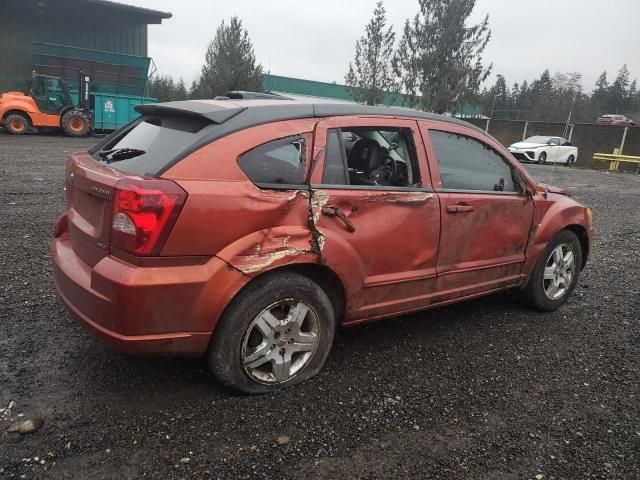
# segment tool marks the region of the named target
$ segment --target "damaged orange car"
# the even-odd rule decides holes
[[[412,110],[339,104],[314,104],[283,100],[241,100],[221,99],[137,106],[142,116],[87,151],[70,154],[66,171],[67,211],[56,221],[52,249],[57,293],[71,315],[107,344],[129,352],[207,356],[212,372],[222,384],[242,392],[261,393],[295,384],[316,375],[328,356],[336,328],[457,302],[507,289],[517,289],[525,302],[541,310],[555,310],[569,298],[589,253],[592,236],[591,211],[569,197],[565,191],[536,183],[502,145],[478,128],[458,120]]]

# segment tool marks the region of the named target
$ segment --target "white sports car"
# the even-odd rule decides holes
[[[536,162],[540,164],[549,163],[562,163],[568,166],[572,164],[577,160],[578,154],[578,149],[565,139],[560,137],[544,136],[532,136],[521,142],[515,143],[507,148],[517,160],[521,161]]]

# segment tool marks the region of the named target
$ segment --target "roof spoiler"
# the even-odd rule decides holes
[[[269,92],[258,92],[248,91],[234,90],[226,93],[220,98],[233,99],[262,99],[285,100],[292,100],[292,99],[283,95],[278,94]]]
[[[213,105],[207,102],[189,101],[175,101],[158,104],[143,104],[133,107],[137,112],[144,115],[163,114],[169,114],[203,118],[217,124],[222,124],[248,108],[241,106],[225,107]]]

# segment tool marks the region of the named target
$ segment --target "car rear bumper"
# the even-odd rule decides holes
[[[163,267],[140,267],[129,264],[107,255],[92,268],[75,254],[67,233],[54,237],[51,248],[54,270],[54,279],[58,297],[71,316],[106,344],[116,349],[131,353],[166,354],[196,356],[206,352],[212,332],[225,306],[246,280],[239,272],[229,269],[226,263],[215,257],[201,264]]]

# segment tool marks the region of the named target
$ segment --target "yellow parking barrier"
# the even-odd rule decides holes
[[[609,162],[609,171],[617,171],[619,166],[620,162],[638,164],[640,168],[640,156],[635,156],[623,155],[617,154],[618,150],[616,147],[613,154],[594,153],[593,158],[595,160],[600,160]]]

